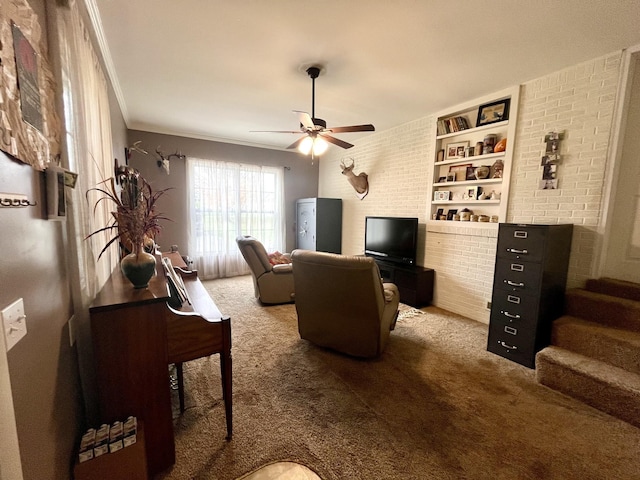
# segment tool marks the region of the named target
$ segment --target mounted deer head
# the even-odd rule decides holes
[[[347,176],[349,182],[355,190],[358,197],[361,201],[368,193],[369,188],[368,181],[368,175],[363,172],[357,175],[354,174],[353,171],[355,164],[354,160],[350,157],[351,163],[349,166],[346,165],[343,158],[340,164],[342,170],[342,174]]]
[[[169,162],[171,157],[175,157],[179,159],[183,160],[187,157],[177,151],[167,156],[166,157],[160,149],[160,145],[156,149],[156,154],[161,158],[157,161],[158,167],[163,168],[168,175],[170,172],[170,166]]]

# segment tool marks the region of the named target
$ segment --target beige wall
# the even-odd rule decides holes
[[[66,223],[47,220],[44,211],[46,204],[42,174],[0,152],[0,192],[25,194],[32,201],[37,202],[37,207],[17,208],[1,208],[0,213],[0,250],[2,254],[0,274],[0,310],[18,298],[24,298],[27,328],[27,335],[7,353],[7,365],[11,387],[23,478],[27,480],[56,479],[70,479],[70,467],[79,436],[86,425],[79,375],[77,342],[71,347],[67,321],[73,315],[67,271]],[[43,0],[28,0],[40,20],[46,38],[52,43],[50,51],[56,51],[55,38],[45,18],[45,7],[54,8]],[[115,148],[122,149],[126,131],[121,115],[117,109],[112,112],[112,126]],[[18,478],[3,462],[2,469],[3,478]],[[57,60],[49,55],[50,61],[56,71]],[[3,410],[3,421],[7,418]]]
[[[290,252],[295,246],[295,201],[300,198],[316,197],[318,185],[318,163],[314,163],[294,152],[263,149],[252,147],[131,130],[128,135],[130,145],[141,140],[141,145],[149,154],[132,153],[130,163],[156,188],[175,188],[160,199],[158,210],[164,213],[174,221],[163,223],[163,230],[157,240],[163,250],[168,250],[171,245],[178,245],[181,252],[188,253],[187,216],[187,193],[185,161],[173,157],[170,162],[170,176],[155,164],[158,157],[154,153],[157,147],[166,155],[178,151],[188,156],[199,158],[269,166],[282,166],[284,170],[286,241],[285,250]]]
[[[571,223],[575,225],[569,273],[569,287],[579,286],[594,273],[599,237],[598,227],[604,199],[608,149],[621,62],[621,51],[524,83],[521,92],[507,222],[534,223]],[[364,216],[369,215],[417,216],[421,221],[421,235],[418,256],[419,264],[436,269],[434,304],[446,309],[486,323],[490,315],[486,304],[491,298],[496,242],[496,229],[474,229],[464,233],[445,224],[425,224],[428,209],[427,184],[433,164],[434,117],[428,116],[391,130],[373,134],[356,142],[356,146],[347,153],[334,149],[321,161],[319,195],[344,198],[343,253],[362,254],[364,239]],[[551,130],[563,131],[566,135],[561,145],[562,162],[558,170],[560,189],[552,191],[537,190],[538,182],[541,177],[540,159],[544,150],[544,135]],[[351,188],[340,174],[339,160],[345,156],[354,157],[357,171],[369,173],[370,193],[363,201],[357,200]]]

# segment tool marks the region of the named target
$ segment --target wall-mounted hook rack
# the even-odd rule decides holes
[[[0,207],[9,207],[13,208],[20,207],[36,206],[38,202],[30,202],[26,195],[20,194],[0,193]]]

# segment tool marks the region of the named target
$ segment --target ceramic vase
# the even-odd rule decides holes
[[[121,269],[126,278],[133,284],[134,288],[138,289],[147,287],[151,278],[155,274],[156,260],[154,256],[146,252],[141,246],[133,252],[125,256],[120,263]]]

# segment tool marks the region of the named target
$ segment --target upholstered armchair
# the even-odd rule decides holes
[[[397,319],[399,300],[399,293],[395,284],[382,282],[378,267],[372,258],[360,256],[349,256],[303,250],[294,250],[291,255],[293,264],[295,293],[295,305],[298,316],[298,328],[301,337],[315,344],[357,357],[376,357],[382,353]]]
[[[237,236],[236,241],[243,256],[250,268],[253,276],[255,295],[263,304],[279,304],[292,302],[294,289],[293,282],[292,265],[289,263],[280,263],[272,264],[268,254],[262,243],[251,236]],[[288,254],[282,254],[288,261]]]

